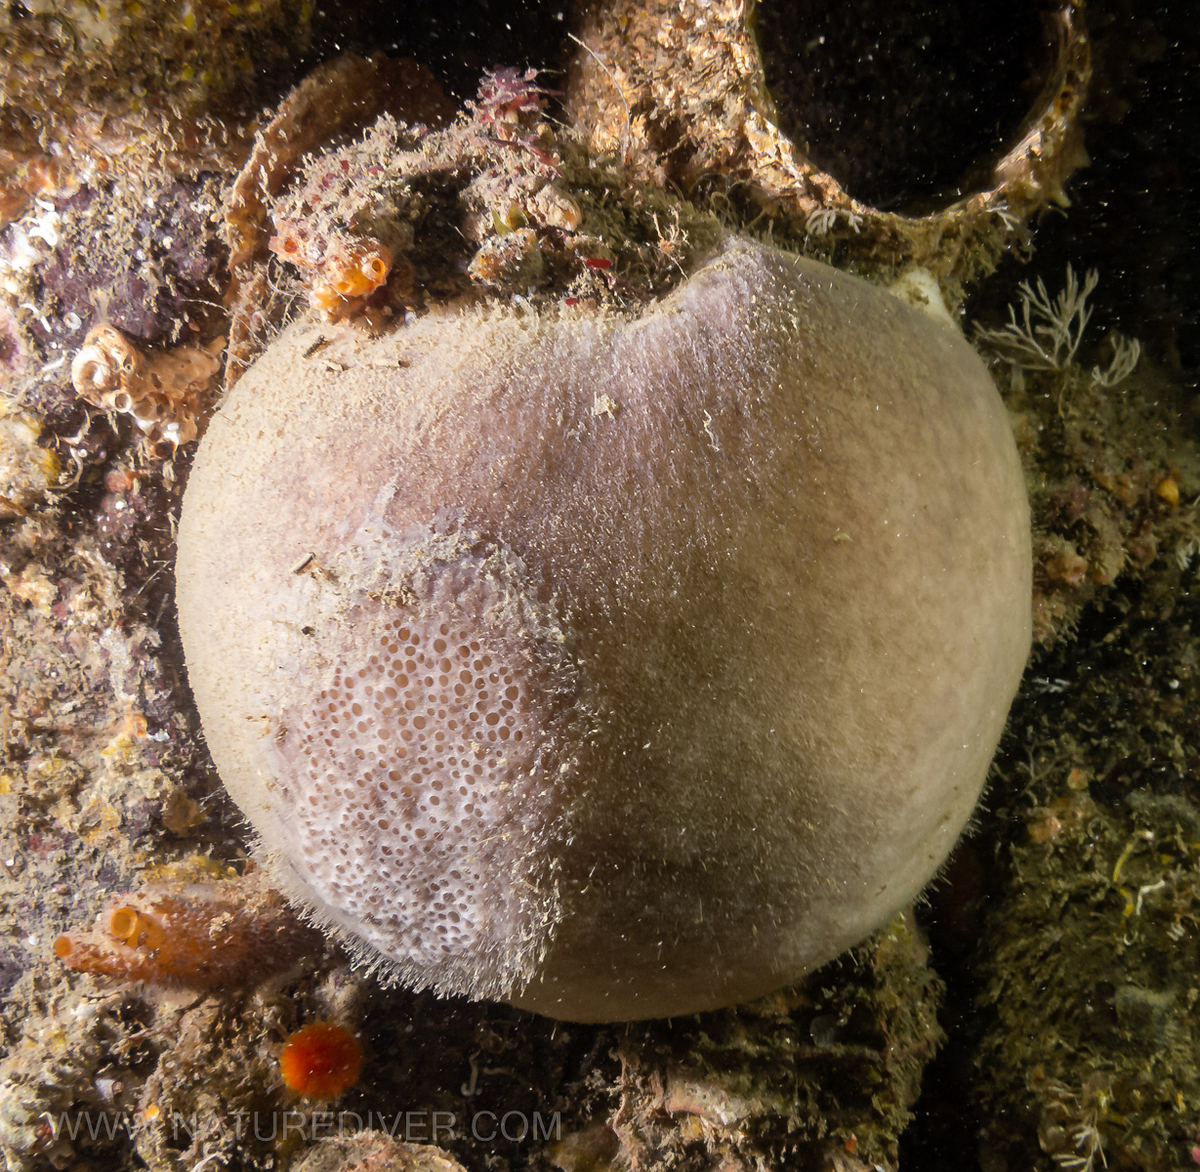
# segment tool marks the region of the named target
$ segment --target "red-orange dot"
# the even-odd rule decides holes
[[[69,936],[65,935],[60,935],[55,940],[53,944],[53,950],[56,956],[60,959],[64,959],[69,956],[73,949],[73,944]]]
[[[290,1035],[279,1057],[282,1076],[286,1086],[304,1096],[322,1100],[333,1100],[358,1080],[362,1064],[362,1050],[354,1034],[344,1027],[328,1022],[316,1022]]]

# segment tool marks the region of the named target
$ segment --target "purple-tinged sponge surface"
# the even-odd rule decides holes
[[[787,253],[736,240],[668,299],[631,319],[568,310],[556,318],[509,311],[432,314],[382,337],[304,319],[284,333],[240,382],[205,437],[187,491],[179,538],[178,602],[190,676],[215,761],[289,893],[367,959],[411,985],[497,998],[565,1019],[611,1020],[692,1012],[762,995],[849,947],[914,897],[949,851],[975,803],[1029,650],[1030,538],[1023,479],[1003,407],[982,363],[957,331],[861,281]]]

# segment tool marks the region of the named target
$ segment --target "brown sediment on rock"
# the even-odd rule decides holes
[[[301,1160],[293,1166],[295,1172],[463,1172],[462,1166],[447,1152],[431,1144],[404,1143],[378,1133],[365,1133],[360,1135],[322,1140],[306,1152]]]
[[[1200,1095],[1194,1006],[1200,996],[1197,926],[1200,922],[1200,803],[1195,780],[1200,769],[1196,714],[1200,710],[1199,623],[1195,574],[1164,556],[1109,591],[1104,609],[1091,609],[1086,640],[1062,641],[1036,655],[1027,692],[1015,705],[1012,748],[999,756],[981,841],[997,845],[988,865],[968,957],[979,1069],[972,1094],[981,1111],[980,1149],[987,1164],[1014,1163],[1041,1149],[1059,1166],[1177,1169],[1193,1163]]]
[[[201,170],[225,171],[238,165],[247,148],[244,123],[253,113],[253,93],[290,65],[309,42],[312,8],[305,0],[269,0],[251,5],[203,5],[184,0],[148,0],[144,3],[100,7],[72,0],[46,8],[12,6],[0,12],[0,227],[21,214],[33,198],[64,200],[83,187],[121,178],[136,185],[143,172],[187,177]]]
[[[0,520],[27,516],[56,484],[61,470],[61,465],[55,453],[38,444],[43,428],[34,418],[0,409]]]
[[[98,8],[81,0],[65,0],[50,7],[13,7],[0,15],[0,107],[23,109],[34,115],[99,106],[105,99],[116,98],[131,108],[149,104],[148,95],[166,95],[182,106],[218,105],[235,90],[244,98],[256,71],[265,79],[307,45],[312,9],[302,0],[268,0],[252,5],[197,5],[187,0],[152,0],[134,5]]]
[[[868,206],[808,159],[794,141],[780,130],[751,23],[752,4],[744,0],[722,0],[718,3],[621,0],[589,6],[583,23],[582,46],[570,68],[566,95],[574,126],[586,135],[593,152],[618,154],[634,173],[650,173],[692,186],[705,177],[719,177],[728,187],[741,187],[769,213],[802,225],[811,238],[834,234],[848,257],[877,266],[923,265],[940,277],[962,282],[990,269],[1037,210],[1067,201],[1062,184],[1085,159],[1079,121],[1090,74],[1089,44],[1078,0],[1062,2],[1046,20],[1052,62],[1040,91],[981,189],[930,215],[908,216]]]
[[[69,107],[42,122],[29,119],[25,111],[3,111],[22,128],[0,127],[0,229],[18,218],[37,200],[66,201],[86,187],[97,188],[114,181],[123,181],[135,187],[154,184],[150,177],[191,177],[203,171],[222,172],[239,165],[249,146],[243,125],[205,114],[187,116],[152,99],[138,109]]]
[[[896,1168],[899,1140],[921,1091],[923,1070],[945,1038],[937,1019],[944,986],[931,967],[925,940],[910,911],[897,917],[850,960],[848,956],[822,971],[827,979],[789,988],[732,1010],[676,1023],[653,1022],[625,1027],[615,1053],[620,1063],[619,1104],[604,1124],[566,1136],[555,1153],[555,1165],[575,1172],[587,1169],[586,1156],[595,1152],[615,1166],[643,1170],[684,1165],[703,1154],[719,1168],[756,1168],[766,1152],[775,1167],[825,1169]]]

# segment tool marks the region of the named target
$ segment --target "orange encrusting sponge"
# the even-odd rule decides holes
[[[189,986],[202,989],[249,987],[292,966],[304,956],[321,950],[321,935],[300,922],[279,894],[264,887],[256,875],[221,883],[147,886],[134,895],[126,895],[103,913],[90,933],[61,935],[53,943],[54,952],[69,969],[133,981]]]
[[[303,1096],[319,1100],[333,1100],[357,1082],[362,1066],[362,1050],[354,1034],[343,1026],[328,1022],[315,1022],[290,1035],[279,1057],[282,1076],[287,1087]]]

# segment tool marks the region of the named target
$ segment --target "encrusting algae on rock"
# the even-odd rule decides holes
[[[674,294],[635,319],[578,310],[557,316],[433,314],[375,339],[349,327],[291,327],[242,381],[214,423],[193,470],[180,526],[177,595],[190,676],[213,754],[228,787],[261,836],[272,875],[316,921],[336,929],[360,956],[413,986],[490,996],[566,1019],[607,1020],[689,1013],[762,995],[848,948],[913,898],[952,847],[977,798],[1029,648],[1030,552],[1024,485],[1006,417],[982,363],[954,327],[825,265],[734,239]]]

